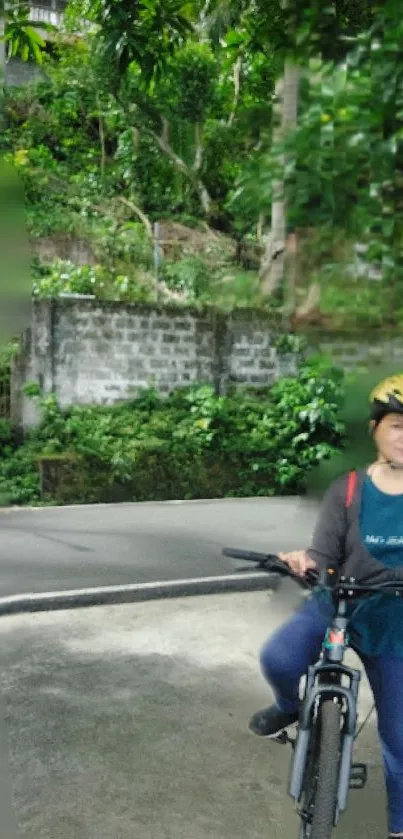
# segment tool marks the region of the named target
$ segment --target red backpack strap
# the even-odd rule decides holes
[[[350,507],[353,501],[356,489],[357,483],[357,472],[354,470],[349,473],[347,480],[346,490],[345,505],[346,509]]]

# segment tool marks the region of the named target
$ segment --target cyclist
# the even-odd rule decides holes
[[[330,563],[341,567],[345,576],[355,578],[356,582],[370,584],[403,577],[403,374],[388,378],[377,386],[371,394],[371,417],[370,426],[378,457],[369,467],[355,473],[355,485],[350,507],[346,502],[351,476],[339,477],[327,491],[309,550],[280,554],[281,559],[287,563],[295,573],[302,575],[310,568],[324,568]],[[388,805],[389,837],[403,836],[403,601],[380,593],[349,605],[349,631],[351,644],[362,660],[375,698],[379,734],[382,748]],[[275,704],[254,714],[249,724],[252,731],[260,736],[275,737],[285,728],[297,721],[299,704],[299,684],[309,665],[318,659],[323,639],[333,609],[330,596],[321,591],[313,593],[289,620],[265,644],[261,653],[262,670],[274,693]]]

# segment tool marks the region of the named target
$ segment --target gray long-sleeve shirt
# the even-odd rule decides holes
[[[308,553],[321,569],[325,568],[327,563],[336,564],[342,571],[345,576],[355,578],[356,582],[373,584],[395,579],[403,579],[403,567],[398,569],[388,568],[372,556],[363,543],[360,531],[360,516],[362,489],[366,474],[366,469],[357,471],[357,483],[355,495],[351,506],[346,510],[347,474],[334,481],[325,495]]]

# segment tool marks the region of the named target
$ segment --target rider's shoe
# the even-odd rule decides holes
[[[253,715],[249,723],[249,729],[257,735],[272,738],[276,737],[286,728],[294,723],[298,721],[298,712],[292,713],[286,713],[280,710],[276,705],[273,705],[257,712]]]

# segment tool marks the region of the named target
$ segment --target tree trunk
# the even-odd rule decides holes
[[[286,243],[286,209],[284,195],[284,182],[281,178],[273,184],[273,197],[271,213],[271,227],[262,261],[260,272],[261,288],[266,295],[272,295],[280,288],[284,278]],[[279,79],[276,85],[275,94],[273,145],[281,143],[287,132],[294,129],[297,123],[298,94],[301,68],[290,62],[286,62],[283,77]],[[284,167],[286,161],[282,159],[280,164]]]
[[[297,303],[298,267],[298,241],[295,233],[291,233],[287,237],[285,261],[285,270],[287,278],[287,286],[284,304],[284,314],[286,318],[290,317],[296,310]]]
[[[241,75],[242,71],[243,59],[242,54],[240,54],[237,59],[233,66],[234,93],[233,102],[231,113],[228,119],[228,125],[231,126],[234,121],[239,101],[241,86]]]
[[[193,185],[199,196],[200,203],[205,215],[208,216],[211,210],[212,204],[212,200],[207,188],[204,183],[199,171],[202,163],[203,148],[202,141],[202,126],[198,122],[195,127],[195,158],[193,166],[189,166],[174,150],[171,145],[169,138],[169,124],[167,120],[163,118],[164,131],[160,134],[151,129],[147,129],[147,133],[153,137],[161,150],[166,154],[179,171],[183,173],[190,181]]]

